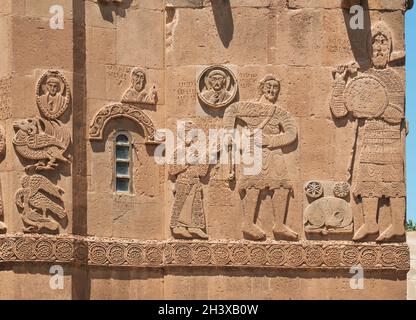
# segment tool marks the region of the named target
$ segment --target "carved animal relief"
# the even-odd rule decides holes
[[[70,104],[71,95],[69,85],[63,74],[58,71],[50,70],[44,73],[39,80],[36,89],[36,99],[39,110],[46,119],[57,119],[63,115],[68,108]]]
[[[37,160],[37,164],[25,166],[27,170],[35,169],[36,170],[55,170],[58,164],[57,161],[67,163],[71,163],[70,157],[65,154],[71,142],[71,137],[69,133],[58,120],[45,120],[38,118],[32,118],[14,122],[13,126],[16,133],[13,142],[16,152],[25,159],[32,160]]]
[[[22,179],[22,188],[17,191],[16,196],[16,204],[21,214],[24,227],[23,231],[30,233],[53,232],[59,232],[60,222],[64,222],[67,217],[67,214],[63,206],[62,194],[65,192],[62,189],[55,185],[42,175],[33,175],[31,176],[24,176]]]
[[[223,66],[216,65],[208,67],[202,71],[197,81],[198,96],[202,103],[210,107],[217,108],[225,107],[231,103],[236,96],[238,88],[237,87],[237,81],[235,76],[231,70]]]
[[[348,182],[336,182],[338,183],[328,182],[310,181],[305,186],[305,193],[310,204],[305,207],[304,214],[304,224],[306,234],[317,234],[326,235],[334,233],[338,234],[343,233],[347,233],[348,234],[352,232],[353,221],[352,208],[347,200],[349,199],[350,189]]]

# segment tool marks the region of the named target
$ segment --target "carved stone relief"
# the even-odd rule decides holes
[[[64,191],[55,185],[45,177],[40,175],[35,174],[30,176],[23,176],[21,183],[23,187],[16,192],[16,205],[20,211],[24,225],[24,232],[32,233],[53,232],[58,232],[60,224],[54,220],[62,221],[68,217],[63,205],[62,195]]]
[[[121,102],[124,103],[136,105],[139,104],[145,104],[156,105],[158,100],[156,87],[153,85],[149,92],[145,92],[147,81],[147,76],[144,70],[137,67],[132,69],[131,74],[131,85],[122,96]]]
[[[71,156],[67,154],[72,139],[70,133],[59,119],[69,108],[71,99],[70,88],[63,74],[54,70],[47,70],[40,78],[36,87],[36,100],[42,118],[37,117],[15,121],[13,125],[15,132],[13,143],[16,153],[26,161],[37,161],[33,164],[29,164],[25,167],[27,175],[22,178],[22,188],[17,191],[15,197],[16,205],[21,215],[24,227],[23,231],[29,233],[60,233],[60,226],[65,227],[67,216],[64,206],[62,196],[64,191],[53,183],[45,176],[36,174],[41,171],[57,171],[58,163],[72,164]]]
[[[276,239],[296,240],[299,236],[284,223],[286,215],[287,206],[292,189],[283,154],[281,148],[293,144],[297,139],[297,128],[294,118],[285,110],[278,105],[277,101],[280,90],[280,81],[273,75],[267,75],[259,82],[259,95],[256,101],[242,102],[236,102],[226,109],[223,120],[225,129],[234,129],[237,120],[243,121],[250,130],[262,129],[262,168],[260,174],[243,176],[239,180],[239,189],[243,196],[243,212],[244,216],[242,230],[245,238],[253,240],[261,240],[265,238],[265,233],[255,222],[256,210],[261,201],[259,196],[262,191],[267,191],[271,192],[275,220],[273,230]],[[254,139],[251,139],[250,151],[254,148]],[[230,174],[230,180],[234,179],[234,173]]]
[[[108,4],[112,3],[118,5],[123,3],[123,0],[98,0],[99,3]]]
[[[203,185],[200,179],[209,176],[211,167],[206,158],[205,164],[196,163],[194,164],[189,161],[183,164],[178,164],[178,160],[179,146],[173,155],[175,163],[169,166],[169,175],[171,179],[175,181],[174,195],[175,195],[172,211],[170,225],[173,237],[177,238],[190,239],[194,238],[198,239],[209,239],[206,230],[206,219],[204,211],[203,196]],[[210,128],[215,128],[216,124],[214,119],[199,118],[188,121],[185,129],[186,139],[184,142],[184,150],[187,155],[196,159],[199,157],[197,148],[193,148],[200,142],[197,136],[191,138],[190,130],[195,129],[202,129],[207,137]]]
[[[366,243],[359,244],[345,241],[321,241],[297,243],[277,242],[270,244],[230,241],[226,243],[222,241],[143,241],[95,237],[35,235],[28,234],[24,235],[14,235],[0,236],[0,263],[15,262],[38,262],[47,261],[52,263],[79,264],[107,267],[137,267],[156,268],[173,266],[192,267],[256,267],[295,270],[307,268],[315,268],[325,270],[348,270],[352,267],[360,264],[365,270],[384,270],[409,271],[409,250],[405,244],[387,244],[377,245]]]
[[[230,69],[219,65],[206,67],[199,76],[197,82],[197,88],[198,96],[202,103],[210,107],[219,108],[229,105],[235,98],[238,90],[236,77]]]
[[[360,205],[362,218],[364,223],[355,233],[353,240],[365,240],[367,236],[379,234],[377,241],[388,241],[404,235],[405,212],[404,149],[406,126],[404,119],[404,92],[403,81],[397,72],[388,64],[392,61],[393,42],[392,33],[384,22],[378,22],[373,27],[369,35],[368,48],[371,65],[368,69],[362,68],[355,62],[348,65],[340,66],[333,72],[334,78],[333,92],[330,107],[333,114],[336,118],[341,118],[350,113],[356,122],[356,144],[353,158],[352,191]],[[387,199],[391,215],[391,222],[388,228],[383,231],[379,228],[377,217],[382,197]]]
[[[57,160],[66,163],[71,163],[70,157],[65,154],[70,144],[71,140],[70,134],[62,125],[58,120],[46,120],[38,118],[32,118],[14,122],[13,126],[16,133],[13,142],[16,152],[25,159],[34,160],[39,161],[35,164],[26,166],[27,170],[35,169],[36,171],[43,170],[54,170],[57,166]]]
[[[319,234],[323,235],[344,233],[348,234],[352,233],[353,221],[352,209],[349,203],[350,188],[348,182],[329,182],[311,181],[305,184],[305,192],[309,204],[306,207],[304,211],[304,225],[306,234]]]
[[[135,121],[138,125],[142,127],[145,135],[146,141],[147,144],[161,143],[155,138],[156,129],[152,121],[142,110],[138,109],[133,106],[125,104],[114,104],[102,108],[96,115],[91,123],[89,132],[90,140],[102,140],[105,127],[108,122],[116,118],[126,118]]]
[[[4,213],[4,209],[2,197],[2,188],[1,179],[0,181],[0,233],[5,231],[7,230],[7,226],[6,225],[3,221]],[[3,126],[0,125],[0,162],[3,157],[5,152],[6,146],[6,139],[5,132]]]
[[[8,119],[12,117],[11,110],[11,93],[12,79],[11,77],[7,77],[5,78],[1,78],[0,81],[0,119],[3,120]]]
[[[68,82],[60,72],[55,70],[48,70],[39,79],[36,89],[36,99],[39,110],[45,119],[57,119],[63,115],[68,108],[70,103],[71,95]]]

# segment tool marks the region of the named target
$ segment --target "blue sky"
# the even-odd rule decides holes
[[[407,209],[407,218],[410,219],[416,220],[416,199],[415,195],[416,191],[416,166],[414,165],[416,161],[416,91],[415,93],[416,85],[416,6],[406,13],[406,62],[406,89],[407,93],[406,100],[406,116],[409,123],[410,131],[407,137],[407,148],[406,152],[407,168],[407,200],[408,204]]]

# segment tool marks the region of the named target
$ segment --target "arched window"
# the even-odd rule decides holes
[[[131,193],[131,145],[130,138],[127,134],[123,133],[116,134],[115,143],[115,188],[116,192]]]

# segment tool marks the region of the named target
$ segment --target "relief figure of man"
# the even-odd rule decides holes
[[[262,134],[261,144],[251,136],[250,143],[250,150],[254,149],[254,144],[261,149],[262,157],[262,164],[260,173],[253,175],[243,175],[238,182],[238,187],[242,197],[243,211],[244,215],[242,229],[245,238],[253,240],[261,240],[265,238],[265,232],[259,227],[255,221],[257,207],[261,205],[261,193],[265,191],[271,194],[273,207],[274,221],[273,232],[276,239],[294,240],[298,239],[298,234],[285,224],[285,220],[288,203],[292,187],[290,183],[282,149],[282,147],[293,144],[297,138],[297,130],[294,118],[285,110],[278,105],[277,101],[280,90],[280,81],[273,75],[267,75],[259,83],[259,95],[256,101],[240,102],[234,103],[226,109],[223,120],[225,129],[233,129],[238,121],[251,132],[257,129],[261,130]]]
[[[146,86],[147,80],[145,72],[140,68],[133,68],[131,75],[131,85],[129,89],[125,92],[122,98],[121,102],[126,103],[134,103],[153,104],[157,104],[157,92],[154,86],[149,94],[144,90]]]
[[[378,235],[376,241],[388,241],[404,234],[405,214],[405,195],[404,146],[406,131],[406,126],[404,116],[404,88],[401,77],[390,65],[393,45],[392,33],[383,22],[378,22],[372,29],[368,42],[369,57],[371,58],[371,66],[361,70],[356,63],[346,66],[340,66],[334,72],[333,92],[330,107],[333,114],[336,118],[344,117],[350,113],[357,122],[357,134],[354,161],[352,165],[352,178],[353,194],[360,204],[363,223],[353,236],[353,240],[362,240],[371,235]],[[391,223],[382,233],[377,218],[381,205],[388,205],[391,217]],[[352,70],[354,64],[358,70]]]
[[[206,101],[212,104],[220,104],[225,102],[230,99],[232,95],[227,89],[227,76],[225,72],[221,70],[215,69],[210,71],[206,77],[205,82],[205,90],[201,94]]]
[[[57,112],[66,103],[66,99],[62,95],[63,88],[60,86],[64,85],[59,78],[52,74],[48,76],[46,82],[46,87],[45,85],[46,90],[44,94],[40,96],[40,101],[45,108],[51,113]]]

